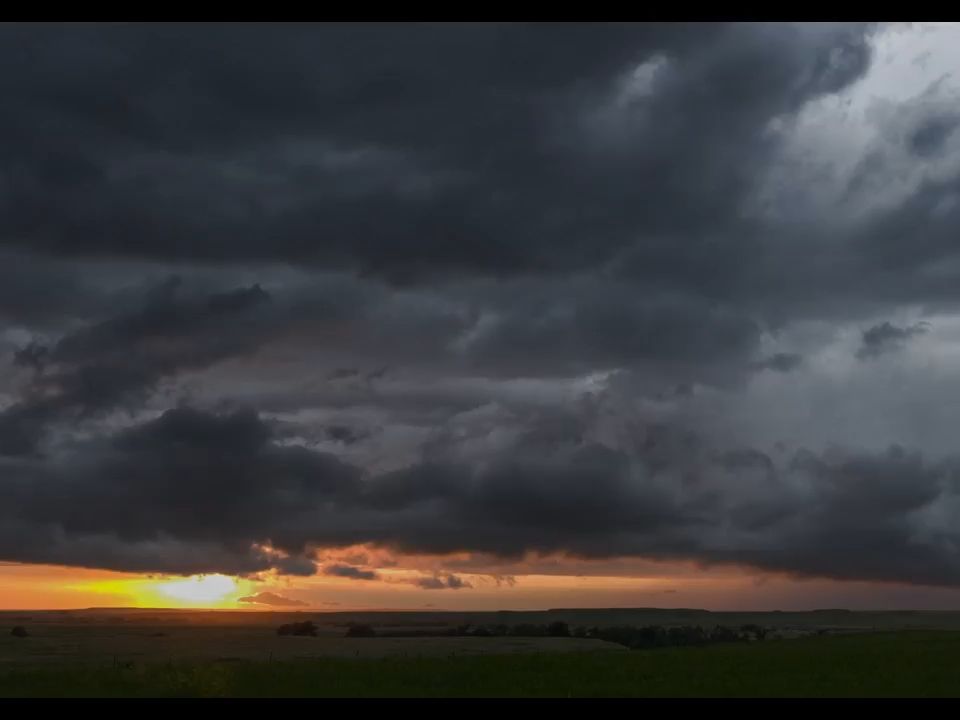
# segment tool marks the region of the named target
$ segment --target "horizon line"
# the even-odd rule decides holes
[[[562,607],[531,609],[469,609],[461,610],[445,608],[394,608],[330,609],[307,607],[248,607],[226,608],[191,607],[91,606],[71,608],[16,608],[0,609],[0,614],[15,613],[65,613],[88,612],[156,612],[261,613],[322,613],[326,614],[365,613],[440,613],[463,614],[522,613],[640,611],[723,614],[827,613],[832,612],[861,613],[959,613],[960,608],[939,610],[903,608],[869,609],[831,608],[757,610],[753,609],[713,610],[702,608],[678,608],[647,606],[599,607]]]

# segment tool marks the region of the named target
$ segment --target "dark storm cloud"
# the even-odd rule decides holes
[[[896,306],[956,302],[957,177],[930,173],[906,197],[840,228],[821,218],[762,218],[747,211],[798,110],[861,79],[872,60],[869,25],[712,24],[458,25],[8,25],[1,28],[0,315],[10,367],[0,392],[0,558],[143,571],[313,574],[313,548],[367,543],[410,552],[475,551],[513,559],[531,552],[597,557],[621,555],[743,564],[805,575],[960,585],[955,534],[959,461],[907,453],[798,453],[790,460],[710,440],[671,422],[629,425],[622,443],[600,442],[585,427],[597,414],[585,404],[570,416],[518,410],[511,396],[561,395],[559,389],[500,387],[495,382],[555,380],[620,369],[631,376],[617,391],[669,403],[696,397],[702,384],[734,390],[755,371],[802,374],[803,354],[765,350],[765,336],[801,319],[874,323]],[[882,128],[882,142],[856,171],[847,199],[882,187],[901,161],[931,163],[955,140],[949,104],[928,95]],[[116,410],[168,409],[186,374],[195,373],[212,406],[233,407],[252,397],[255,410],[217,414],[184,406],[110,434],[93,424]],[[388,436],[397,417],[435,432],[383,450],[385,471],[364,464],[367,440]],[[895,349],[924,329],[884,323],[864,331],[861,360]],[[369,421],[260,417],[255,409],[295,412],[362,406]],[[457,413],[494,406],[489,431],[473,447],[451,420]],[[373,571],[336,563],[321,572],[373,580]],[[465,587],[456,575],[418,579],[422,587]],[[301,446],[324,439],[340,456]],[[157,285],[155,279],[182,270],[184,281]]]
[[[753,367],[759,370],[772,370],[778,372],[787,373],[797,368],[802,364],[803,360],[801,355],[794,353],[776,353],[754,364]]]
[[[868,25],[600,24],[571,27],[548,24],[271,26],[19,25],[3,29],[0,54],[22,70],[0,77],[9,109],[0,125],[8,138],[5,182],[0,187],[0,215],[7,229],[0,243],[55,256],[197,262],[215,266],[282,262],[432,288],[449,313],[405,302],[385,288],[369,291],[357,308],[345,303],[343,324],[336,333],[301,327],[300,333],[347,345],[346,358],[420,363],[446,359],[482,373],[575,373],[598,364],[640,364],[671,382],[727,382],[752,361],[769,283],[781,268],[768,268],[762,228],[744,220],[740,208],[776,147],[768,123],[853,82],[865,73],[871,56]],[[500,289],[502,277],[580,274],[575,297],[562,279]],[[469,343],[471,326],[489,315],[497,322]],[[450,282],[479,275],[499,281],[473,288]],[[308,313],[293,304],[281,326]],[[459,340],[468,348],[448,357]]]
[[[864,72],[871,56],[864,26],[827,26],[814,30],[787,25],[627,24],[564,26],[542,24],[370,26],[349,25],[207,26],[10,26],[2,34],[4,66],[19,68],[0,77],[8,107],[1,128],[8,140],[2,211],[6,243],[58,253],[217,261],[280,260],[344,266],[395,279],[439,268],[500,273],[575,268],[608,260],[647,233],[706,231],[731,223],[752,171],[769,150],[761,130],[770,119],[850,83]],[[640,247],[646,275],[676,275],[676,281],[701,282],[710,257],[730,266],[745,249],[738,247],[713,258],[720,248],[706,238],[695,240],[688,262],[668,243]],[[667,62],[649,97],[635,97],[618,85],[636,66],[661,56]]]
[[[440,573],[433,576],[416,579],[411,583],[421,588],[433,590],[471,588],[472,586],[470,583],[453,574],[447,573]]]
[[[957,287],[955,229],[960,219],[960,203],[955,202],[960,188],[960,174],[952,173],[943,178],[929,177],[924,179],[915,191],[895,208],[879,213],[866,224],[855,239],[856,247],[865,256],[864,269],[869,272],[867,289],[878,301],[894,300],[904,304],[919,302],[950,308],[955,308]]]
[[[131,570],[202,572],[206,558],[210,569],[222,565],[225,572],[254,572],[272,567],[307,575],[311,569],[301,533],[286,539],[276,532],[281,527],[316,511],[314,504],[357,493],[359,471],[328,455],[272,444],[270,429],[252,413],[239,412],[220,418],[184,408],[170,411],[154,420],[93,444],[63,462],[32,460],[7,461],[4,477],[5,510],[2,528],[12,534],[0,540],[6,554],[12,551],[11,542],[22,546],[21,554],[35,561],[98,565],[97,557],[108,545],[119,549],[105,553],[108,565]],[[252,544],[270,543],[302,561],[298,563],[254,548]],[[74,535],[84,538],[82,542],[64,542]],[[30,530],[20,527],[26,523],[36,523]]]
[[[898,447],[876,454],[798,452],[786,463],[751,449],[718,450],[674,427],[640,427],[632,448],[617,450],[583,441],[545,452],[542,438],[528,438],[479,460],[469,460],[450,447],[447,461],[417,462],[402,471],[371,476],[327,454],[275,443],[267,426],[253,414],[211,415],[181,408],[101,442],[89,441],[58,461],[6,460],[0,479],[0,558],[157,572],[254,572],[277,566],[279,554],[308,559],[312,547],[350,546],[361,542],[418,554],[471,551],[518,559],[529,553],[559,553],[588,558],[627,556],[740,564],[799,575],[940,585],[960,585],[960,558],[956,551],[956,508],[960,499],[960,459],[932,462]],[[323,568],[326,575],[375,580],[375,572],[336,562]],[[460,578],[440,572],[421,587],[467,587]]]
[[[478,174],[479,146],[505,157],[539,129],[541,105],[569,87],[602,80],[663,42],[688,47],[713,29],[620,27],[555,29],[517,26],[413,26],[402,32],[388,26],[280,26],[255,30],[236,25],[210,28],[126,26],[17,26],[3,31],[6,57],[24,68],[3,78],[11,109],[4,128],[10,137],[5,214],[12,226],[11,241],[72,253],[134,253],[142,256],[238,260],[246,257],[350,262],[355,258],[375,272],[405,263],[388,245],[402,240],[415,262],[458,263],[463,250],[444,205],[465,202],[464,189],[451,194],[446,175]],[[474,262],[502,267],[505,261],[477,247]],[[481,120],[474,111],[493,102],[500,109]],[[371,202],[381,209],[375,219],[367,210]]]
[[[239,598],[238,602],[246,604],[250,604],[282,607],[291,607],[295,606],[299,607],[308,606],[305,602],[289,598],[270,592],[261,592],[254,595]]]
[[[367,433],[342,425],[331,425],[325,429],[326,435],[331,439],[337,442],[349,445],[353,444],[365,438]]]
[[[954,228],[960,217],[960,206],[955,202],[960,184],[960,175],[953,165],[955,130],[960,119],[955,96],[944,87],[945,76],[934,81],[915,96],[887,108],[878,121],[878,137],[853,174],[850,188],[866,197],[886,194],[894,184],[893,178],[916,176],[907,192],[868,214],[844,240],[844,246],[830,253],[837,272],[831,285],[847,282],[852,292],[846,293],[878,306],[884,303],[917,303],[957,305],[956,249]]]
[[[913,132],[908,141],[910,149],[916,154],[927,157],[934,156],[941,148],[960,122],[960,118],[953,116],[935,116],[927,119]]]
[[[255,332],[256,310],[270,298],[259,286],[194,298],[177,297],[178,280],[174,278],[155,289],[141,308],[84,328],[62,338],[51,349],[33,342],[15,354],[13,364],[33,368],[36,372],[22,400],[0,413],[0,454],[17,455],[35,453],[49,425],[64,418],[81,419],[119,407],[126,403],[140,404],[162,379],[189,369],[197,369],[255,349],[263,336]]]
[[[875,358],[885,353],[899,349],[914,336],[928,332],[929,325],[923,322],[904,327],[896,326],[887,321],[869,328],[863,332],[861,345],[856,354],[858,359],[865,360]]]
[[[359,580],[376,580],[380,578],[375,571],[365,570],[354,566],[343,564],[332,564],[324,567],[323,574],[331,576],[347,578]]]
[[[271,557],[271,565],[281,574],[297,576],[310,576],[316,573],[317,569],[315,564],[312,558],[308,556],[296,556],[282,557]]]
[[[520,374],[576,373],[595,368],[609,368],[635,365],[679,379],[717,380],[727,375],[732,367],[742,367],[756,350],[761,328],[748,312],[691,295],[671,293],[638,295],[630,283],[607,279],[579,279],[559,283],[547,282],[501,287],[499,300],[489,305],[490,315],[478,321],[473,331],[464,335],[463,361],[479,369],[497,368]]]
[[[78,274],[75,265],[65,261],[35,256],[25,252],[4,250],[0,252],[0,322],[12,325],[31,325],[44,326],[52,320],[82,316],[98,311],[102,312],[107,309],[103,291]]]

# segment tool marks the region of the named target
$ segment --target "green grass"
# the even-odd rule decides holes
[[[278,636],[272,628],[252,625],[226,626],[183,626],[160,628],[138,626],[50,624],[32,627],[29,639],[0,634],[0,669],[6,665],[67,664],[78,662],[108,664],[130,661],[149,664],[217,661],[225,659],[255,661],[290,661],[328,657],[365,658],[412,655],[446,657],[451,655],[504,654],[519,652],[568,652],[601,651],[624,652],[623,646],[592,639],[503,637],[494,638],[446,637],[403,638],[345,638],[341,632],[314,637]]]
[[[332,658],[274,661],[134,663],[126,668],[100,663],[9,664],[0,668],[0,697],[104,697],[693,697],[931,697],[960,696],[960,632],[908,631],[876,634],[809,638],[734,645],[608,653],[532,653],[528,654],[364,659]]]

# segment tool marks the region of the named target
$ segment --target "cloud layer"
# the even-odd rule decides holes
[[[305,602],[289,598],[270,592],[261,592],[254,595],[239,598],[237,602],[252,605],[261,605],[275,607],[299,607],[308,606]]]
[[[373,582],[385,579],[363,563],[318,563],[315,551],[364,544],[396,553],[633,557],[735,564],[808,576],[944,585],[960,583],[955,442],[960,266],[953,237],[960,210],[960,90],[936,68],[954,66],[952,30],[864,24],[521,24],[456,25],[8,26],[0,30],[5,146],[0,188],[0,351],[10,366],[0,379],[0,559],[140,571],[311,574]],[[460,576],[442,571],[412,581],[424,589],[470,589]]]
[[[817,454],[804,449],[779,459],[751,449],[717,449],[673,428],[652,426],[632,438],[632,445],[613,449],[581,437],[560,441],[548,433],[526,432],[508,445],[475,461],[454,443],[441,455],[394,472],[371,475],[326,453],[275,443],[266,425],[253,414],[211,415],[181,408],[101,442],[77,445],[60,466],[34,460],[5,462],[0,547],[5,555],[35,562],[75,564],[127,570],[254,573],[273,567],[291,573],[298,558],[309,566],[310,549],[370,543],[401,552],[428,553],[478,552],[506,558],[555,553],[596,558],[624,555],[745,564],[802,575],[954,585],[957,581],[958,458],[932,463],[897,446],[877,455]],[[357,580],[377,580],[376,572],[341,563],[324,566],[324,574]],[[416,582],[423,588],[464,587],[455,575],[436,575]],[[274,553],[250,551],[269,543]]]

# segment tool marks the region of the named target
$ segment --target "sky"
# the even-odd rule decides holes
[[[150,606],[267,609],[645,607],[760,609],[960,608],[960,128],[960,27],[953,23],[215,24],[13,24],[0,25],[0,364],[0,608]]]

